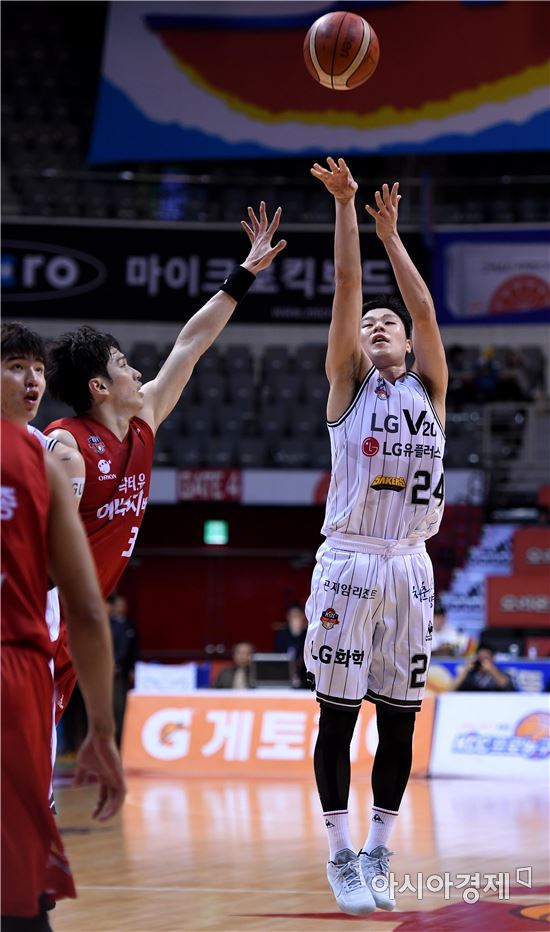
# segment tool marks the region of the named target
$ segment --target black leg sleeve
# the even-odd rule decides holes
[[[347,809],[351,775],[350,748],[353,734],[360,709],[343,710],[320,704],[320,712],[319,731],[314,754],[314,768],[317,786],[323,811],[327,812]]]
[[[1,918],[1,926],[2,932],[52,932],[52,928],[48,921],[46,912],[42,912],[33,917],[19,917],[4,915]]]
[[[412,745],[416,711],[399,711],[377,705],[377,724],[379,740],[372,771],[372,786],[375,806],[397,812],[409,778],[412,762]]]

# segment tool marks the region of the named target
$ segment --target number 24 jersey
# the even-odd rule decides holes
[[[376,369],[372,368],[365,378],[355,398],[339,420],[328,423],[332,456],[332,471],[322,532],[326,537],[333,533],[366,536],[382,539],[427,539],[437,532],[442,518],[444,503],[444,484],[443,461],[445,434],[431,403],[427,390],[418,376],[410,371],[394,383],[383,379]]]

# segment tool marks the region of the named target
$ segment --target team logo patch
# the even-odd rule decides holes
[[[370,457],[375,455],[378,451],[380,447],[379,441],[374,437],[371,436],[364,439],[362,443],[362,451],[364,455]]]
[[[321,622],[323,627],[328,630],[332,629],[336,625],[340,624],[338,613],[332,608],[328,608],[323,611],[320,617]]]
[[[371,484],[370,488],[380,491],[381,490],[390,490],[400,492],[404,490],[406,486],[406,480],[402,477],[396,477],[377,475]]]
[[[88,438],[88,446],[92,449],[99,454],[103,454],[105,451],[105,446],[100,437],[98,436],[90,435]]]
[[[389,394],[386,387],[385,380],[379,376],[376,388],[374,390],[375,394],[381,399],[386,400],[389,396]]]

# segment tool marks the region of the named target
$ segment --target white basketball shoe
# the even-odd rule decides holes
[[[327,863],[327,877],[340,910],[345,913],[353,915],[364,915],[374,911],[376,905],[372,894],[366,883],[361,869],[359,857],[350,849],[346,848],[338,852],[334,860]]]
[[[359,859],[365,882],[372,896],[376,906],[381,909],[390,911],[396,908],[396,902],[392,895],[389,873],[389,857],[395,853],[381,845],[372,850],[369,855],[363,850],[359,852]]]

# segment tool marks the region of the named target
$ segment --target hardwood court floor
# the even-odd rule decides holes
[[[89,818],[95,796],[93,789],[56,788],[58,816],[80,894],[76,901],[62,901],[50,916],[55,932],[274,932],[343,932],[354,922],[365,932],[461,932],[468,929],[489,932],[535,932],[549,928],[548,792],[544,784],[462,780],[411,780],[392,841],[396,853],[391,866],[401,886],[408,871],[411,885],[418,885],[417,873],[423,872],[422,899],[409,890],[397,895],[399,912],[376,912],[368,917],[349,917],[339,913],[325,879],[326,841],[314,786],[306,782],[226,781],[191,779],[184,781],[132,778],[123,814],[111,824],[99,825]],[[425,883],[436,889],[446,871],[459,884],[458,874],[481,874],[481,887],[488,885],[485,874],[511,874],[510,899],[499,898],[499,891],[482,893],[478,903],[463,902],[463,888],[430,892]],[[355,783],[350,801],[356,846],[361,846],[368,821],[370,789],[367,783]],[[532,889],[516,883],[516,869],[532,867]]]

